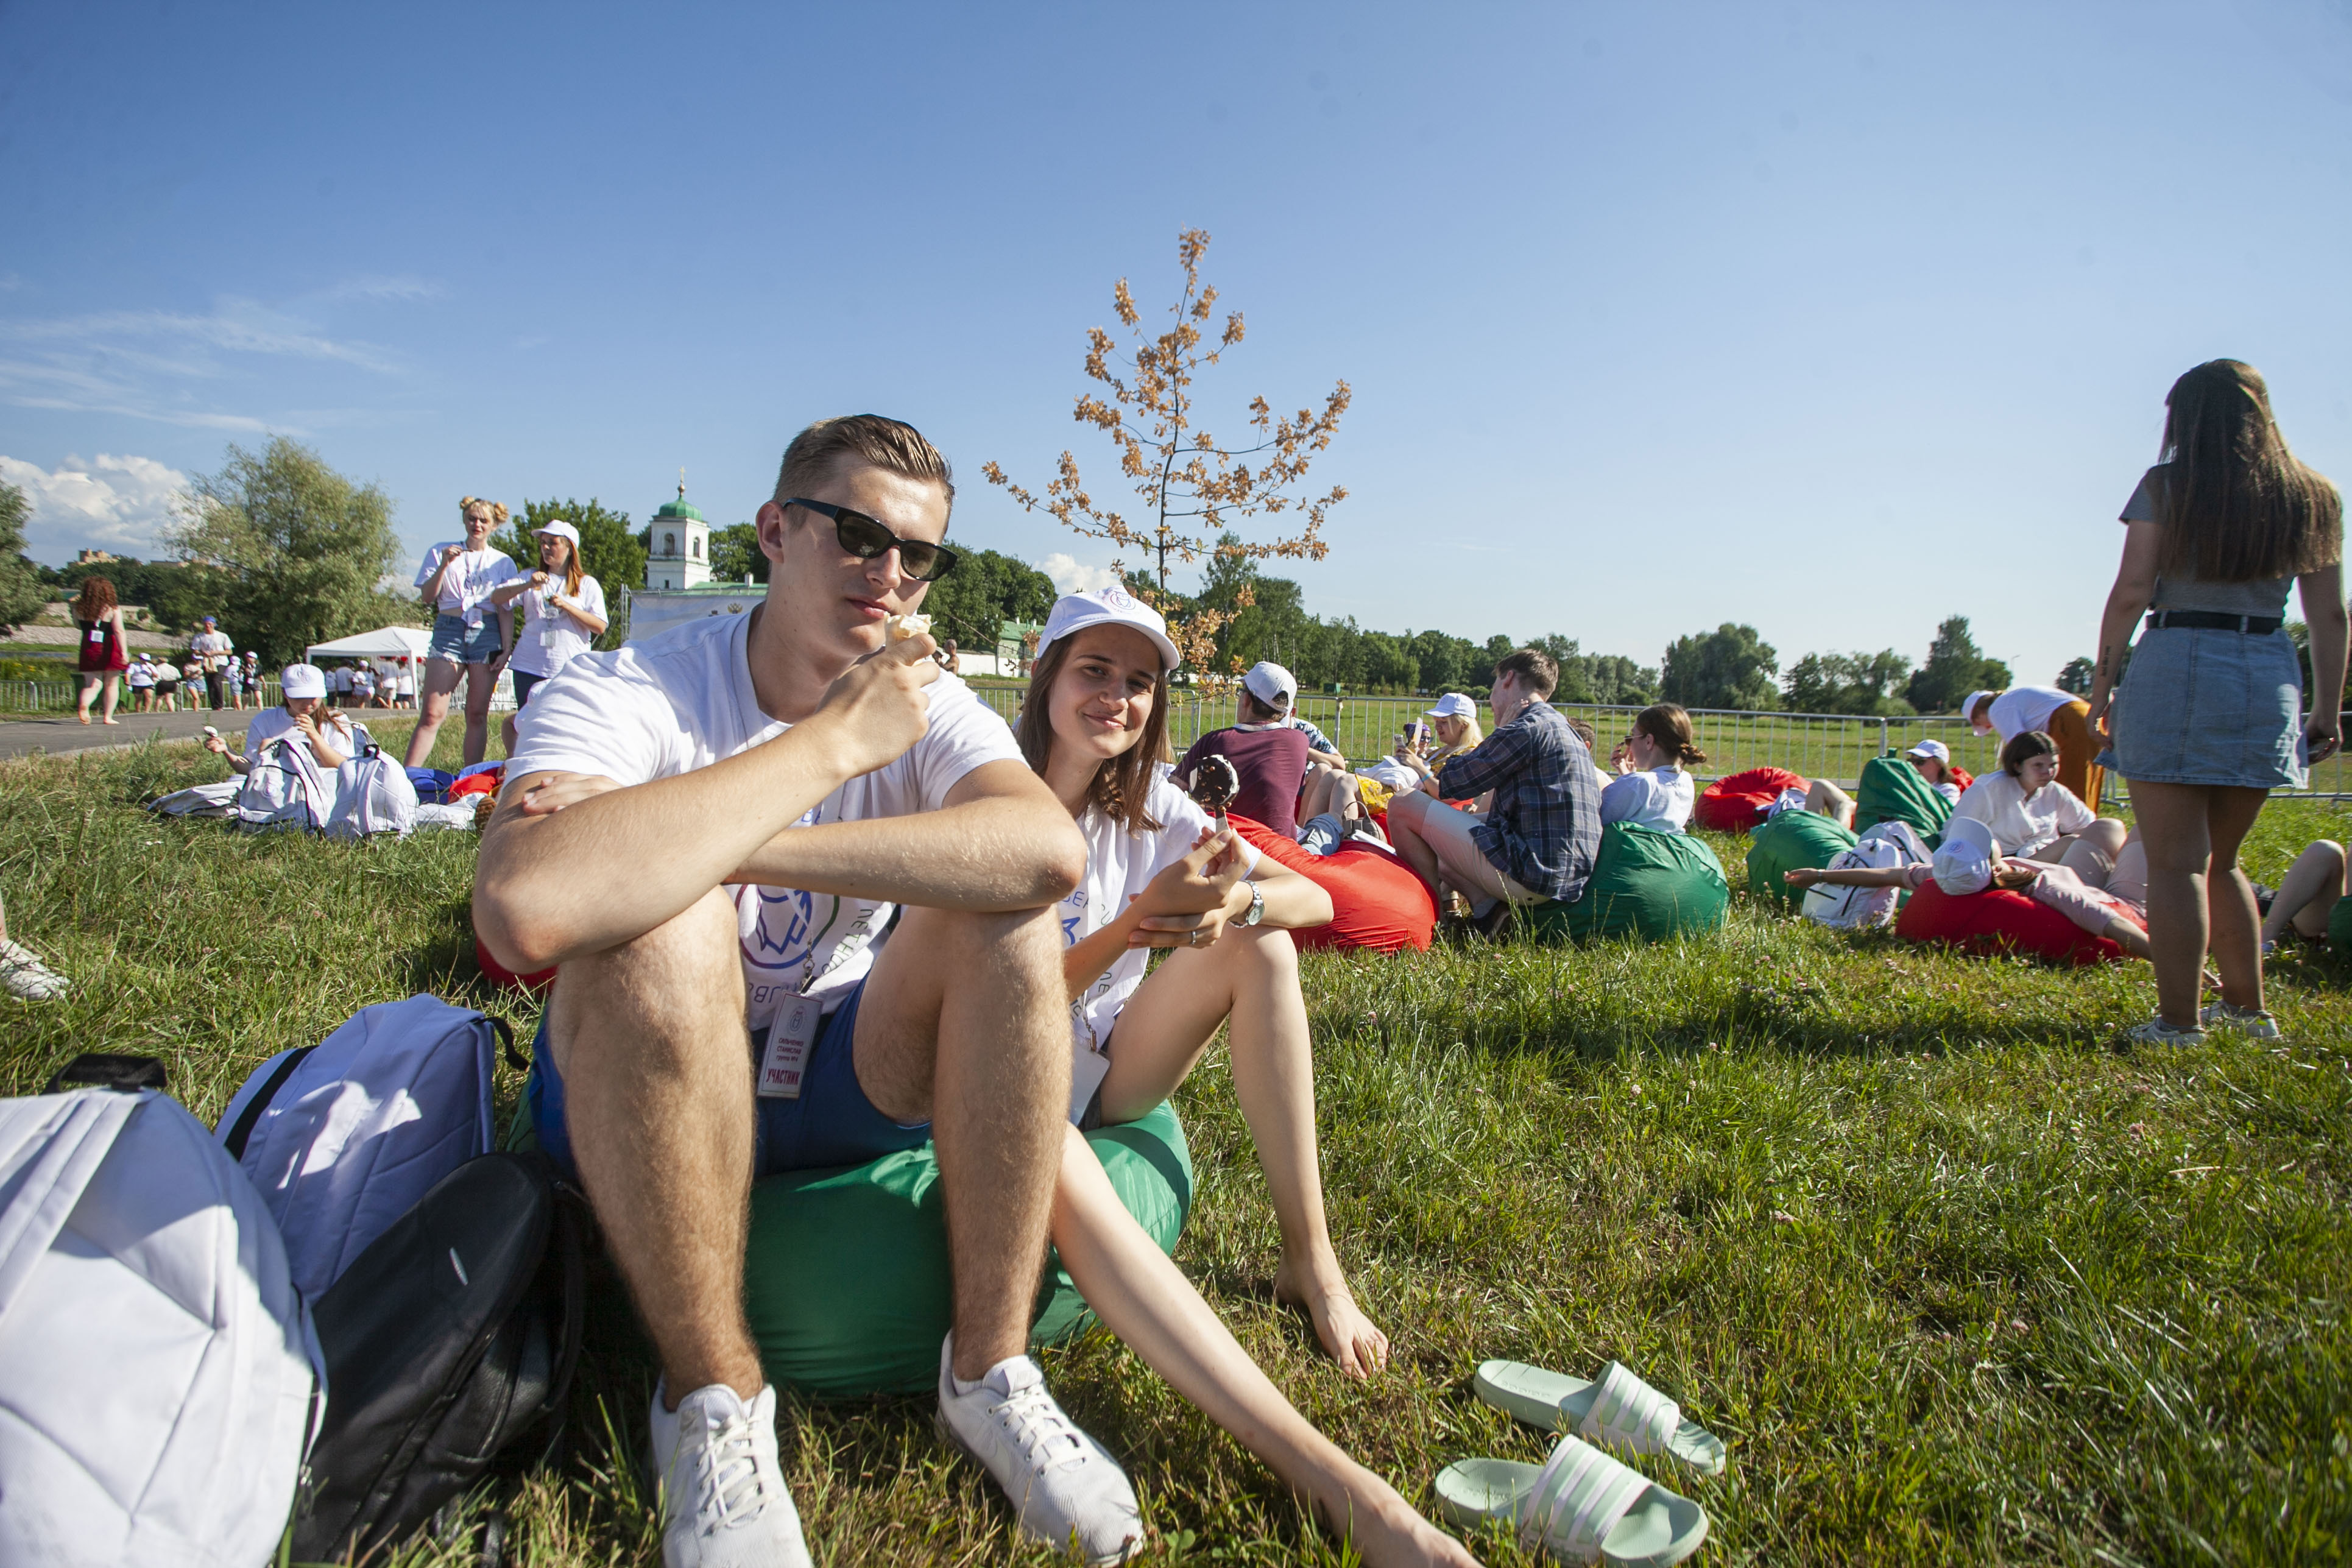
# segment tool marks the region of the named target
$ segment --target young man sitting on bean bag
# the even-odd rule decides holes
[[[1436,775],[1441,799],[1415,792],[1398,795],[1389,806],[1388,835],[1398,852],[1425,882],[1453,886],[1469,897],[1481,929],[1499,926],[1510,905],[1573,901],[1581,894],[1600,848],[1601,825],[1591,754],[1564,717],[1548,704],[1559,679],[1556,661],[1539,649],[1522,647],[1496,665],[1489,700],[1497,726],[1475,750],[1449,759]],[[1444,800],[1473,798],[1492,790],[1492,810],[1482,818],[1444,804]]]

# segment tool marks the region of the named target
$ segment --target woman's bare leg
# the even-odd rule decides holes
[[[1851,830],[1855,811],[1855,803],[1842,788],[1831,781],[1822,780],[1811,783],[1808,789],[1806,810],[1829,817]]]
[[[1354,1461],[1304,1418],[1253,1362],[1188,1279],[1126,1211],[1086,1139],[1073,1128],[1066,1133],[1065,1154],[1054,1198],[1051,1235],[1063,1262],[1088,1305],[1122,1342],[1176,1390],[1307,1498],[1327,1526],[1349,1540],[1367,1564],[1473,1564],[1468,1552],[1414,1511],[1389,1483]]]
[[[2212,865],[2207,879],[2210,951],[2222,981],[2222,999],[2236,1007],[2260,1009],[2263,1006],[2263,983],[2260,941],[2261,914],[2250,881],[2238,863],[2242,845],[2267,800],[2267,790],[2218,786],[2210,792],[2208,817]]]
[[[2236,1007],[2262,1007],[2259,921],[2250,886],[2236,864],[2237,851],[2267,795],[2261,790],[2132,782],[2132,799],[2147,859],[2149,929],[2161,1015],[2175,1027],[2193,1027],[2199,1021],[2200,988],[2209,945],[2221,973],[2224,999]]]
[[[110,672],[103,678],[103,694],[101,705],[101,722],[113,725],[118,722],[115,715],[120,695],[120,676]]]
[[[464,765],[471,766],[483,761],[487,750],[489,706],[497,679],[491,664],[485,663],[466,666],[467,691],[465,719]]]
[[[438,731],[447,715],[451,696],[464,673],[464,667],[446,658],[434,658],[425,661],[425,679],[420,706],[420,715],[408,746],[404,766],[414,767],[423,766],[436,742]]]
[[[1196,1065],[1220,1023],[1226,1023],[1235,1092],[1266,1178],[1283,1240],[1275,1289],[1279,1299],[1306,1309],[1323,1345],[1348,1373],[1363,1378],[1386,1364],[1390,1342],[1356,1304],[1329,1237],[1319,1173],[1310,1032],[1300,989],[1296,950],[1286,931],[1228,927],[1220,941],[1206,950],[1171,952],[1119,1014],[1101,1101],[1106,1121],[1132,1121],[1171,1093]]]
[[[2297,932],[2311,939],[2326,936],[2332,910],[2346,890],[2346,855],[2342,845],[2324,838],[2305,847],[2284,878],[2259,933],[2265,943],[2278,940],[2291,924]]]

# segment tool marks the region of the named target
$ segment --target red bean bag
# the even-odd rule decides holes
[[[1406,947],[1425,952],[1431,944],[1438,912],[1434,896],[1425,883],[1396,857],[1378,848],[1349,844],[1325,857],[1315,857],[1296,842],[1251,819],[1236,815],[1228,817],[1233,827],[1262,855],[1317,883],[1330,895],[1335,913],[1328,925],[1293,931],[1294,942],[1302,950],[1354,948],[1391,954]]]
[[[1955,764],[1948,764],[1947,770],[1948,782],[1952,783],[1964,794],[1975,781],[1974,776],[1969,771]]]
[[[2079,966],[2121,961],[2128,956],[2114,940],[2084,931],[2061,913],[2018,890],[1990,889],[1972,895],[1950,896],[1932,882],[1913,893],[1895,922],[1896,934],[1914,942],[1951,946],[1966,952],[1990,955],[2005,952],[2035,956],[2058,963]]]
[[[527,974],[519,974],[508,969],[494,957],[478,936],[476,942],[477,964],[484,976],[497,985],[535,994],[545,990],[554,981],[557,972],[555,968]]]
[[[1706,786],[1695,802],[1693,820],[1697,826],[1724,832],[1744,833],[1764,821],[1766,809],[1786,788],[1808,789],[1808,780],[1787,770],[1765,766],[1726,776]]]

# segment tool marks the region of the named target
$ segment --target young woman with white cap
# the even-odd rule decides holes
[[[1356,1306],[1329,1239],[1323,1209],[1308,1026],[1289,929],[1328,922],[1332,904],[1321,887],[1257,855],[1175,787],[1167,763],[1168,677],[1180,660],[1159,614],[1115,587],[1061,597],[1048,617],[1017,732],[1024,753],[1077,821],[1089,847],[1086,877],[1061,909],[1074,1028],[1073,1123],[1052,1222],[1054,1244],[1104,1322],[1175,1387],[1261,1457],[1373,1563],[1471,1561],[1382,1480],[1325,1439],[1276,1389],[1192,1287],[1112,1197],[1078,1128],[1134,1119],[1168,1096],[1196,1066],[1221,1026],[1227,1027],[1234,1086],[1268,1179],[1283,1243],[1276,1297],[1307,1309],[1323,1345],[1349,1374],[1365,1377],[1386,1363],[1388,1342]],[[1150,951],[1171,950],[1146,977]]]
[[[577,528],[568,521],[555,519],[532,530],[538,541],[540,566],[528,577],[491,592],[490,603],[502,610],[521,599],[525,616],[520,640],[510,658],[517,712],[527,703],[533,687],[556,674],[569,659],[585,651],[608,626],[605,596],[598,580],[582,571]],[[509,756],[516,747],[515,715],[508,715],[501,732]]]
[[[365,729],[326,705],[328,687],[324,672],[313,664],[299,663],[286,667],[281,676],[282,705],[257,712],[248,726],[243,751],[235,752],[216,732],[207,730],[204,742],[207,750],[226,756],[234,773],[246,773],[267,744],[288,735],[297,736],[322,769],[336,770],[371,740]]]
[[[1956,804],[1962,795],[1962,786],[1954,776],[1949,750],[1944,742],[1930,738],[1922,740],[1903,752],[1904,759],[1915,769],[1935,792]]]
[[[1439,742],[1437,748],[1424,756],[1400,744],[1394,759],[1417,773],[1419,790],[1433,796],[1436,793],[1435,775],[1447,761],[1474,750],[1483,740],[1476,702],[1464,692],[1444,693],[1434,706],[1424,712]]]

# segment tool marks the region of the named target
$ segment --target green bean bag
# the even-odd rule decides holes
[[[1520,917],[1536,941],[1552,942],[1633,935],[1654,942],[1722,925],[1730,894],[1717,858],[1702,841],[1685,833],[1614,822],[1603,827],[1599,853],[1582,895],[1572,903],[1549,901],[1523,908]]]
[[[2332,910],[2326,936],[2329,944],[2339,952],[2352,952],[2352,899],[2342,899]]]
[[[770,1381],[818,1398],[930,1392],[936,1384],[941,1343],[952,1322],[950,1267],[938,1164],[931,1144],[848,1169],[800,1171],[761,1180],[753,1186],[745,1271],[745,1311]],[[1087,1135],[1126,1206],[1162,1248],[1172,1251],[1192,1198],[1192,1174],[1187,1142],[1174,1110],[1164,1102],[1135,1122],[1101,1128]],[[1094,1319],[1058,1259],[1051,1256],[1031,1333],[1033,1346],[1051,1343],[1082,1331]]]
[[[1749,892],[1770,897],[1793,908],[1801,901],[1802,890],[1788,886],[1782,874],[1791,869],[1825,868],[1840,851],[1855,847],[1857,835],[1825,815],[1801,810],[1783,811],[1754,831],[1747,861]]]
[[[1902,820],[1918,832],[1930,849],[1939,847],[1941,829],[1952,814],[1954,805],[1928,784],[1910,764],[1892,751],[1866,762],[1860,775],[1854,825],[1857,833],[1887,820]]]

